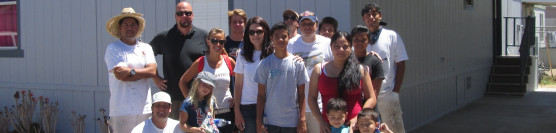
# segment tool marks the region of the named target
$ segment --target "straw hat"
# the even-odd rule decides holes
[[[106,29],[108,33],[117,38],[120,38],[119,31],[119,21],[124,18],[129,17],[135,18],[139,22],[138,25],[138,32],[136,36],[134,37],[140,37],[142,33],[144,30],[145,25],[145,21],[143,17],[142,18],[143,14],[137,13],[135,12],[133,8],[129,7],[122,9],[122,13],[118,15],[113,17],[109,20],[107,21],[106,25]]]

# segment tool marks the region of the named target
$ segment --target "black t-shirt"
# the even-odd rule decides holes
[[[193,26],[191,31],[186,35],[182,35],[180,31],[177,29],[177,25],[175,25],[171,28],[157,34],[149,44],[151,45],[155,55],[163,54],[163,71],[164,77],[167,81],[167,91],[171,96],[172,100],[184,100],[185,98],[182,94],[179,85],[179,81],[182,76],[185,72],[192,64],[195,60],[204,55],[204,53],[207,49],[205,39],[207,35],[206,31],[194,26]]]
[[[361,64],[370,67],[371,71],[371,79],[381,78],[385,78],[384,75],[383,67],[382,66],[382,62],[375,56],[371,54],[368,54],[367,56],[359,58],[358,59],[360,63]]]
[[[227,52],[229,57],[232,57],[235,61],[237,57],[239,55],[238,51],[239,51],[240,48],[241,50],[240,43],[243,41],[235,41],[230,38],[230,36],[227,36],[226,38],[226,42],[224,46],[226,51]]]

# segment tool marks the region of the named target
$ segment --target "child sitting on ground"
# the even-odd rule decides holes
[[[360,111],[357,117],[357,123],[356,125],[357,127],[353,129],[355,133],[359,133],[357,132],[364,133],[393,133],[388,127],[385,123],[380,124],[378,121],[378,113],[372,109],[368,108],[365,108]],[[358,130],[358,131],[355,130],[359,129]]]
[[[347,106],[346,101],[341,98],[331,98],[327,103],[326,107],[327,107],[326,111],[326,115],[329,121],[330,126],[331,130],[332,133],[351,133],[349,127],[344,125],[345,120],[347,115]]]

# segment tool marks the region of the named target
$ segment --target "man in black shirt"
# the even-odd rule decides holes
[[[368,66],[371,71],[371,76],[373,87],[375,91],[375,96],[379,94],[382,82],[385,78],[382,66],[382,63],[380,59],[376,56],[366,51],[366,47],[367,47],[370,41],[370,34],[371,34],[369,30],[366,26],[359,25],[355,27],[354,27],[351,32],[353,45],[354,49],[354,53],[357,58],[362,65]]]
[[[163,55],[163,71],[164,77],[160,77],[157,70],[157,76],[153,77],[153,81],[159,89],[170,94],[172,99],[172,105],[170,118],[179,119],[179,114],[181,103],[186,97],[180,89],[178,84],[181,77],[196,59],[204,55],[204,51],[207,49],[205,39],[207,35],[206,31],[192,25],[194,15],[191,4],[187,2],[179,2],[176,7],[176,11],[174,15],[176,20],[176,24],[168,30],[163,31],[156,35],[150,43],[149,43],[152,47],[155,55]]]

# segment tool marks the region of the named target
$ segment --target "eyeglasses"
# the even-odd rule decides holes
[[[227,40],[218,40],[214,38],[209,40],[211,41],[210,42],[213,44],[218,44],[218,43],[223,45],[226,41]]]
[[[294,20],[294,21],[298,18],[295,16],[287,16],[283,17],[284,21],[290,20]]]
[[[183,16],[185,14],[187,16],[191,16],[193,12],[189,11],[186,11],[182,12],[176,12],[176,15],[179,16]]]
[[[250,36],[252,36],[256,34],[259,35],[263,34],[265,32],[262,30],[249,30],[248,32]]]

